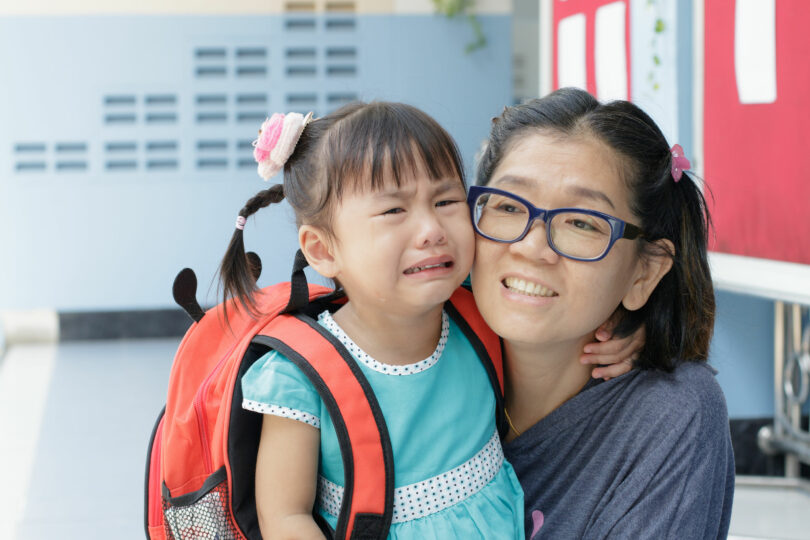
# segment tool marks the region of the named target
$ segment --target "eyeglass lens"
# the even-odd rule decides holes
[[[552,246],[562,254],[578,258],[596,258],[603,254],[610,244],[611,232],[611,225],[606,219],[586,213],[572,211],[555,214],[548,224]],[[480,195],[475,201],[475,225],[481,233],[497,240],[512,241],[520,237],[526,229],[530,214],[529,209],[520,201],[504,195],[486,193]]]

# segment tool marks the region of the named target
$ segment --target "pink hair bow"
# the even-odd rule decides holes
[[[259,132],[259,137],[253,142],[254,150],[254,158],[258,164],[258,173],[264,180],[268,180],[282,169],[292,153],[305,127],[312,120],[312,112],[304,116],[298,113],[290,113],[286,114],[276,113],[264,121]]]
[[[675,182],[677,182],[682,178],[683,172],[691,168],[691,163],[684,155],[683,149],[679,144],[675,144],[671,149],[672,158],[671,171],[672,176]]]

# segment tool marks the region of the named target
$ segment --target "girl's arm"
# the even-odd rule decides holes
[[[320,438],[320,433],[317,428],[292,419],[266,414],[263,418],[256,468],[256,503],[260,529],[265,540],[284,540],[288,539],[303,540],[326,540],[312,515],[316,492]]]

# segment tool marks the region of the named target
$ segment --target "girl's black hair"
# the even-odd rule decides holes
[[[487,184],[498,164],[520,138],[533,132],[562,137],[593,137],[609,146],[616,154],[630,193],[630,207],[644,231],[644,238],[637,240],[642,256],[660,252],[655,240],[668,239],[674,244],[673,267],[661,280],[645,305],[637,311],[629,311],[620,305],[621,320],[615,331],[617,335],[628,335],[644,324],[646,332],[646,342],[635,365],[641,368],[653,368],[671,371],[681,361],[706,361],[714,325],[715,300],[707,256],[707,238],[711,222],[703,193],[688,173],[684,173],[679,182],[675,182],[671,172],[672,158],[669,145],[660,129],[644,111],[628,101],[617,101],[601,104],[587,92],[573,88],[563,88],[548,95],[507,109],[493,121],[490,138],[479,160],[476,182],[481,185]]]
[[[464,173],[459,151],[453,139],[432,117],[410,105],[388,102],[354,102],[307,124],[284,168],[284,182],[262,191],[250,199],[238,213],[246,219],[262,208],[286,198],[293,209],[297,226],[304,224],[315,225],[331,235],[331,222],[335,208],[345,193],[379,189],[390,181],[398,186],[410,175],[425,174],[432,180],[456,178],[463,183]],[[257,314],[253,294],[257,289],[253,271],[245,254],[242,230],[236,228],[220,266],[220,278],[223,301],[236,298],[249,313]]]

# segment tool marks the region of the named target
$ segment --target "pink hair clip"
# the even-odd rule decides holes
[[[259,138],[253,142],[254,150],[254,158],[258,164],[258,173],[264,180],[268,180],[282,169],[292,153],[304,128],[312,119],[312,112],[304,116],[298,113],[290,113],[286,114],[276,113],[264,121],[259,132]]]
[[[677,182],[681,179],[683,172],[691,168],[691,163],[684,155],[683,149],[679,144],[675,144],[671,149],[672,158],[671,171],[672,176],[675,182]]]

